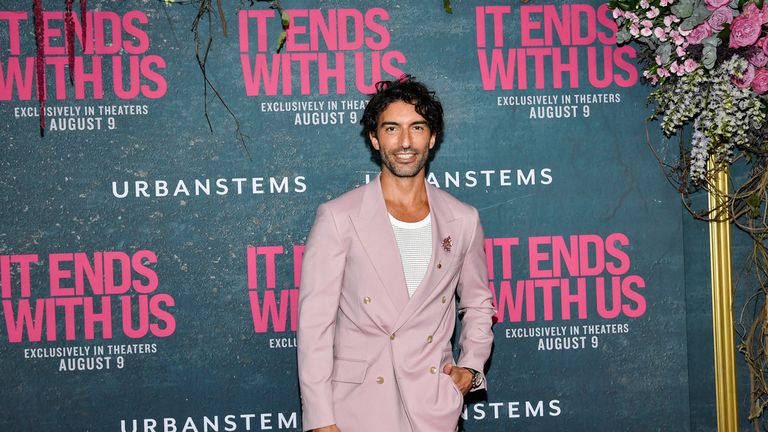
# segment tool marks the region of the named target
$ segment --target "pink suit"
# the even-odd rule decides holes
[[[378,178],[320,206],[304,251],[300,294],[297,354],[303,411],[304,431],[336,423],[343,432],[447,432],[456,430],[464,399],[449,376],[441,372],[443,365],[453,362],[451,341],[456,317],[455,295],[459,297],[459,312],[462,317],[458,365],[481,371],[490,353],[493,336],[491,328],[494,309],[488,283],[482,231],[477,211],[446,193],[427,184],[432,225],[433,249],[429,270],[411,299],[408,295],[401,261]]]

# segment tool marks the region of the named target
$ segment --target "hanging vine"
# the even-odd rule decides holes
[[[42,0],[33,0],[32,6],[36,47],[36,52],[35,63],[37,95],[39,106],[39,125],[41,137],[45,135],[46,122],[45,111],[46,89],[46,64],[45,41],[45,31],[43,15]],[[74,25],[73,0],[65,0],[65,42],[68,60],[70,83],[74,86],[74,59],[75,45],[74,41],[75,37]],[[79,0],[80,10],[80,19],[82,31],[82,45],[85,47],[87,23],[87,0]]]
[[[44,32],[43,21],[42,0],[33,0],[33,10],[35,34],[36,46],[36,60],[35,58],[37,92],[39,107],[39,119],[40,135],[44,137],[45,127],[45,62],[45,55]]]
[[[231,109],[209,77],[207,73],[207,63],[211,48],[213,44],[213,20],[212,16],[213,10],[211,0],[201,0],[199,3],[198,11],[191,28],[194,36],[195,52],[195,57],[203,79],[204,109],[204,115],[210,131],[213,132],[213,127],[210,120],[208,104],[208,94],[210,90],[221,103],[235,123],[235,133],[248,158],[251,159],[250,153],[245,142],[248,137],[242,132],[241,124],[239,119],[235,112]],[[204,48],[201,47],[200,28],[201,21],[205,19],[207,22],[207,27],[208,33]],[[222,30],[225,38],[227,34],[226,19],[220,4],[220,0],[217,0],[218,6],[218,13],[221,20]]]

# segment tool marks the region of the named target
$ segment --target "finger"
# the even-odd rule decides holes
[[[443,368],[443,373],[448,374],[446,375],[451,375],[453,368],[452,364],[445,364]]]

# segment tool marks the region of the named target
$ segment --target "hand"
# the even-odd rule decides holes
[[[473,374],[465,368],[457,366],[450,364],[446,364],[443,368],[443,373],[447,374],[452,378],[455,385],[460,390],[463,395],[466,395],[469,391],[472,385],[473,379]]]
[[[316,432],[341,432],[341,431],[334,423],[333,425],[325,426],[326,427],[317,428],[312,431]]]

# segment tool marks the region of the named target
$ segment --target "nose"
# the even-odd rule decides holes
[[[401,139],[401,147],[405,149],[411,148],[411,144],[412,140],[409,131],[406,131],[402,134]]]

